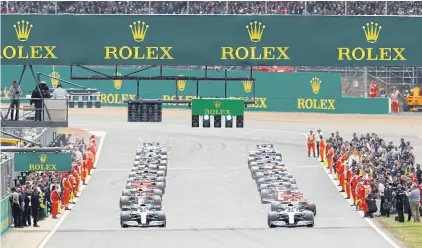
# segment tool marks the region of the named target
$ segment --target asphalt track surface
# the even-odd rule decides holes
[[[303,134],[310,128],[321,127],[326,133],[338,131],[349,135],[353,132],[378,132],[387,135],[396,142],[403,135],[417,146],[422,146],[418,137],[414,135],[414,130],[404,129],[398,134],[388,134],[389,128],[370,127],[359,125],[341,127],[336,123],[316,126],[311,123],[245,121],[245,129],[194,129],[190,127],[190,119],[165,117],[165,121],[160,124],[144,124],[126,123],[124,118],[113,118],[113,123],[107,119],[96,119],[95,123],[87,119],[74,121],[71,126],[83,128],[103,130],[107,133],[95,173],[78,202],[44,246],[48,248],[137,247],[142,246],[159,248],[172,246],[183,247],[229,247],[297,247],[354,248],[359,247],[386,248],[392,246],[384,239],[363,219],[351,208],[334,186],[316,160],[307,158]],[[299,187],[308,199],[316,202],[318,210],[315,227],[285,228],[270,229],[267,225],[267,214],[270,206],[260,204],[257,189],[248,169],[246,153],[259,143],[274,143],[282,152],[285,163],[296,179]],[[136,145],[144,141],[157,141],[170,150],[166,193],[163,200],[163,205],[167,218],[167,228],[134,228],[122,229],[120,225],[118,201],[133,163]]]

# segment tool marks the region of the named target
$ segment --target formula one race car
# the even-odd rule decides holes
[[[142,159],[138,161],[136,161],[134,162],[132,170],[140,169],[144,168],[149,169],[162,170],[167,172],[167,161],[158,160],[150,159]]]
[[[287,173],[287,169],[283,163],[279,162],[254,162],[255,164],[250,167],[252,178],[256,179],[256,176],[257,174],[262,175],[266,172],[278,171]]]
[[[140,155],[146,152],[153,152],[157,154],[166,155],[167,157],[167,151],[163,148],[161,148],[159,143],[143,143],[143,144],[138,146],[136,151],[136,155]]]
[[[151,174],[155,174],[158,177],[165,177],[166,175],[166,167],[162,168],[158,168],[158,166],[151,165],[147,165],[141,166],[141,165],[138,167],[133,167],[129,175],[130,178],[139,176]]]
[[[131,226],[140,227],[149,227],[153,226],[164,227],[166,226],[166,217],[164,212],[148,208],[145,204],[141,204],[138,208],[126,208],[122,211],[120,215],[121,225],[124,228]]]
[[[295,185],[290,186],[292,187],[287,187],[284,185],[279,185],[279,186],[268,188],[264,188],[260,190],[261,203],[266,204],[270,203],[273,204],[273,202],[277,202],[280,194],[284,194],[299,193],[299,188]]]
[[[307,210],[302,209],[294,204],[290,203],[288,204],[280,204],[276,210],[268,212],[268,227],[273,228],[279,226],[290,226],[288,227],[297,226],[301,226],[314,227],[314,216],[312,212]]]
[[[129,178],[126,185],[126,189],[139,188],[146,188],[144,187],[153,188],[157,188],[163,191],[163,193],[164,193],[166,185],[164,177],[156,178],[152,178],[144,177],[140,176],[140,177],[133,178]]]
[[[303,210],[307,210],[312,212],[315,217],[317,213],[317,211],[315,203],[311,202],[310,202],[303,197],[303,193],[297,192],[280,192],[277,197],[277,201],[273,201],[271,204],[271,211],[275,211],[280,208],[280,206],[287,204],[285,203],[290,203]]]
[[[161,182],[147,182],[137,181],[131,183],[131,188],[122,190],[122,196],[133,196],[142,195],[146,193],[148,194],[155,195],[162,197],[165,185]]]

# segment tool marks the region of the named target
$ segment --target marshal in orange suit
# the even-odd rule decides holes
[[[56,219],[59,209],[60,200],[60,196],[56,189],[56,187],[54,184],[52,187],[52,191],[50,196],[50,200],[52,204],[51,210],[52,218]]]

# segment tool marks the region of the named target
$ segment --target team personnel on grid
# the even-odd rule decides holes
[[[320,147],[321,135],[323,135],[320,128],[317,129],[316,138],[316,144],[317,156],[320,157]]]
[[[310,130],[307,137],[308,154],[308,157],[312,156],[311,155],[311,149],[312,151],[313,157],[316,157],[315,148],[315,135],[312,130]]]

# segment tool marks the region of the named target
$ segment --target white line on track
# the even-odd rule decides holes
[[[65,211],[58,221],[54,226],[52,229],[46,236],[38,246],[37,248],[44,248],[44,247],[58,229],[65,219],[70,212],[71,211]],[[100,157],[100,155],[106,136],[106,132],[102,131],[88,131],[92,134],[96,136],[101,136],[101,142],[97,150],[95,163],[93,167],[96,168],[97,163]],[[82,185],[80,191],[78,195],[79,197],[75,199],[75,203],[79,200],[80,196],[85,188],[86,186],[87,185]],[[88,183],[92,175],[96,170],[97,169],[94,169],[91,174],[91,176],[87,176],[87,183]]]
[[[364,219],[368,224],[371,227],[387,242],[394,248],[402,248],[398,245],[375,224],[372,220],[368,218],[364,218]],[[328,170],[324,168],[324,170],[331,181],[335,186],[339,191],[341,187],[337,186],[337,183],[333,177],[328,174]],[[356,212],[359,216],[363,218],[364,214],[362,211],[356,211]],[[349,204],[350,206],[352,203],[350,199],[346,199],[345,199]],[[297,134],[300,134],[305,136],[306,138],[307,136],[307,134],[298,132]],[[345,193],[341,193],[345,198],[346,198],[346,194]]]

